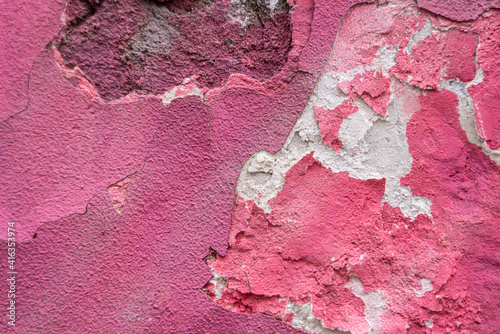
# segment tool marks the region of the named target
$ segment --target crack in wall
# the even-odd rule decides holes
[[[27,82],[26,95],[27,103],[25,107],[21,110],[11,115],[5,119],[1,121],[0,122],[1,123],[7,122],[11,119],[16,117],[25,112],[29,109],[30,105],[30,83],[32,71],[34,67],[35,61],[33,61],[33,62],[28,73]]]

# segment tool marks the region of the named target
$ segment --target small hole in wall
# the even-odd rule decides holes
[[[37,234],[36,232],[33,236],[33,239],[36,239],[37,238]]]

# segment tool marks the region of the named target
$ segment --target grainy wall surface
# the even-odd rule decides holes
[[[355,333],[499,333],[500,319],[500,2],[487,0],[399,0],[362,2],[355,0],[0,0],[0,249],[0,333]],[[10,249],[15,234],[15,262],[8,262]]]

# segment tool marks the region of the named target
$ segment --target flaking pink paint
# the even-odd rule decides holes
[[[478,84],[467,88],[473,98],[476,116],[476,121],[479,135],[484,139],[488,148],[495,150],[500,149],[500,84],[498,79],[500,74],[500,63],[498,58],[500,53],[500,13],[497,11],[492,11],[477,20],[473,25],[474,32],[481,37],[481,41],[478,51],[478,65],[482,68],[484,76],[484,80]]]
[[[350,99],[355,100],[359,97],[363,99],[375,112],[383,116],[386,114],[386,110],[390,100],[390,93],[389,89],[391,82],[390,78],[384,77],[381,72],[371,71],[367,71],[360,75],[356,75],[354,79],[348,82],[344,81],[340,82],[338,86]]]
[[[364,303],[346,287],[349,277],[356,276],[362,282],[365,292],[380,291],[387,302],[380,316],[381,332],[438,333],[494,333],[498,322],[497,290],[499,285],[498,202],[499,167],[476,146],[468,142],[458,120],[458,101],[455,94],[438,88],[442,78],[471,82],[477,73],[475,59],[479,41],[485,40],[485,46],[478,47],[479,58],[492,59],[481,50],[498,47],[492,41],[496,13],[488,13],[476,23],[453,23],[423,12],[403,14],[403,7],[361,5],[354,8],[345,20],[326,69],[334,74],[351,70],[361,65],[372,65],[379,47],[397,48],[396,63],[388,73],[426,91],[417,101],[405,103],[405,113],[412,115],[407,131],[408,143],[414,160],[412,170],[401,182],[410,187],[414,195],[425,196],[432,201],[432,218],[421,214],[413,220],[404,217],[399,209],[381,203],[385,184],[380,180],[377,189],[365,190],[363,181],[351,179],[343,173],[331,173],[308,155],[289,170],[283,190],[269,203],[273,212],[266,214],[251,201],[239,200],[234,211],[227,256],[208,260],[208,264],[220,275],[227,277],[227,284],[219,300],[210,282],[206,287],[209,294],[226,308],[243,313],[264,313],[290,322],[293,315],[284,313],[285,303],[312,303],[314,315],[328,328],[365,333],[371,328],[364,318]],[[339,82],[339,87],[346,95],[345,101],[331,111],[315,105],[315,114],[323,141],[338,153],[343,144],[337,138],[343,118],[355,112],[350,102],[360,97],[377,113],[384,115],[390,100],[391,79],[380,72],[367,71],[351,80]],[[491,149],[496,137],[496,80],[492,77],[497,65],[489,59],[477,62],[485,72],[485,81],[469,89],[475,102],[476,119],[485,118],[486,122],[478,122],[478,131]],[[418,42],[408,54],[405,49],[413,33],[421,29],[427,19],[448,31],[434,33]],[[419,297],[416,292],[424,278],[432,282],[432,290]],[[400,99],[406,92],[397,80],[394,91]],[[370,24],[382,23],[388,15],[391,19],[377,29]],[[369,15],[370,19],[364,27],[359,26]],[[432,330],[425,321],[432,320]]]
[[[407,132],[411,153],[414,160],[412,170],[401,182],[410,187],[415,195],[428,197],[433,202],[432,209],[436,228],[444,232],[454,251],[460,254],[454,267],[453,274],[443,288],[445,294],[441,294],[444,303],[457,302],[459,299],[461,304],[456,313],[465,329],[482,333],[493,333],[500,324],[497,301],[500,284],[499,248],[500,232],[500,220],[498,216],[500,199],[500,192],[498,186],[500,179],[500,168],[476,146],[468,142],[467,138],[458,121],[457,100],[453,93],[444,90],[440,92],[430,92],[425,96],[420,97],[421,108],[411,119]],[[439,325],[445,328],[457,331],[452,322],[445,318],[440,320]],[[467,324],[476,321],[482,323],[477,327],[467,328]]]
[[[343,101],[340,105],[331,110],[325,109],[318,106],[314,106],[315,116],[319,126],[321,135],[324,143],[333,147],[338,154],[342,143],[338,138],[339,132],[343,119],[348,117],[354,113],[359,109],[357,106],[352,106],[352,100],[348,99]]]

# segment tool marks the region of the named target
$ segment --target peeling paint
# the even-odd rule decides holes
[[[280,72],[286,62],[291,46],[292,34],[287,4],[283,3],[277,11],[262,13],[263,8],[258,1],[247,1],[246,9],[252,8],[252,14],[244,12],[249,24],[242,30],[240,24],[234,22],[224,14],[228,9],[227,1],[196,1],[184,0],[161,3],[150,0],[128,0],[120,3],[115,1],[87,2],[83,0],[69,0],[67,26],[55,42],[67,66],[79,66],[94,83],[101,97],[107,101],[119,99],[131,93],[157,95],[182,83],[185,78],[194,76],[201,87],[213,88],[221,85],[233,72],[246,74],[259,80],[268,79]],[[189,28],[200,23],[200,34]]]
[[[498,157],[486,138],[485,131],[476,127],[479,108],[469,90],[484,81],[484,70],[479,64],[482,36],[489,35],[485,28],[480,34],[473,23],[458,23],[446,20],[420,10],[409,1],[377,5],[357,5],[343,21],[326,67],[308,103],[281,151],[274,154],[262,151],[251,157],[243,167],[238,184],[238,192],[245,201],[239,200],[234,210],[228,253],[225,258],[219,257],[210,262],[220,273],[228,274],[228,289],[251,292],[244,288],[240,275],[231,266],[244,260],[247,279],[261,282],[259,294],[276,295],[293,300],[286,309],[278,304],[271,306],[273,316],[312,332],[339,330],[358,333],[433,329],[438,332],[479,328],[479,300],[484,300],[480,311],[488,313],[488,304],[479,294],[469,295],[458,308],[448,302],[459,297],[461,273],[456,267],[468,246],[463,243],[447,243],[447,239],[457,240],[450,229],[453,223],[438,207],[447,194],[437,200],[436,193],[446,194],[445,189],[423,192],[418,190],[414,173],[427,168],[429,161],[441,161],[442,171],[449,169],[456,151],[443,147],[471,147],[469,143],[480,146],[490,159],[487,168],[496,174]],[[308,176],[313,168],[312,157],[334,173],[348,172],[351,178],[363,180],[385,179],[379,204],[372,206],[381,213],[383,224],[390,222],[385,231],[391,237],[406,233],[427,222],[427,233],[435,233],[435,239],[421,249],[433,250],[433,255],[412,255],[408,259],[434,258],[434,264],[427,268],[406,262],[405,279],[385,285],[385,276],[361,276],[353,272],[368,268],[373,251],[366,249],[349,250],[348,244],[343,244],[341,253],[329,254],[344,237],[356,244],[348,235],[355,235],[355,227],[341,233],[328,231],[347,210],[348,206],[325,220],[327,206],[315,209],[325,197],[333,207],[342,195],[331,195],[324,187],[331,189],[342,183],[329,184],[319,177]],[[276,254],[284,260],[303,266],[318,265],[316,256],[327,256],[332,263],[333,275],[343,275],[338,271],[344,267],[351,278],[347,285],[352,291],[351,300],[357,297],[363,300],[366,308],[360,313],[352,313],[352,304],[337,305],[331,300],[329,312],[323,309],[320,301],[327,296],[331,288],[339,299],[339,281],[331,280],[329,274],[317,279],[325,288],[311,289],[304,278],[290,264],[273,264],[271,270],[253,253],[256,249],[267,254],[266,261],[274,263]],[[411,139],[422,134],[418,128],[432,120],[418,117],[429,108],[445,109],[443,102],[456,107],[456,116],[446,115],[448,124],[468,137],[451,143],[452,134],[444,135],[444,125],[430,125],[423,133],[433,139]],[[472,198],[471,176],[463,176],[457,182],[458,199]],[[294,277],[294,282],[288,279],[276,285],[259,278],[277,274],[282,277]],[[377,259],[378,266],[387,260],[391,269],[395,267],[394,259],[402,256],[386,250],[387,259]],[[415,163],[415,151],[423,149],[434,152]],[[427,172],[434,176],[433,181],[421,183],[435,188],[440,181],[436,178],[444,172]],[[285,255],[313,240],[312,244],[299,255]],[[292,309],[303,314],[298,319],[285,317]],[[269,225],[264,237],[259,233],[264,221]],[[467,219],[463,210],[454,206],[460,219]],[[380,248],[386,241],[373,241],[372,247]],[[276,238],[282,246],[265,246]],[[445,99],[436,107],[435,93]],[[350,316],[341,319],[335,312],[348,312]],[[309,191],[298,190],[299,184],[308,184]],[[223,297],[218,303],[232,310]],[[289,238],[295,239],[293,246],[285,241]],[[320,230],[323,235],[315,235],[313,228]],[[305,178],[300,182],[295,181],[299,174]],[[370,219],[363,218],[359,221],[366,225]],[[315,276],[326,269],[315,269]],[[369,15],[371,20],[359,25]],[[281,235],[280,229],[286,230],[286,237]],[[484,21],[493,16],[487,12]],[[305,225],[309,233],[302,235]],[[458,104],[449,99],[454,95]],[[414,236],[405,242],[415,242]],[[324,244],[323,237],[332,240]],[[354,186],[343,186],[346,191]],[[419,174],[420,181],[427,178]]]
[[[426,278],[422,278],[421,281],[422,288],[417,290],[415,288],[414,290],[418,298],[419,297],[423,297],[427,291],[428,292],[429,292],[433,290],[433,287],[430,280]]]
[[[365,304],[365,316],[370,326],[371,326],[367,333],[381,333],[382,331],[381,317],[385,310],[386,302],[384,297],[380,290],[372,291],[366,293],[364,292],[362,282],[356,277],[351,275],[348,285],[355,295],[363,300]]]
[[[112,204],[114,208],[118,213],[122,213],[124,209],[127,197],[128,185],[134,178],[136,174],[136,173],[130,175],[116,183],[107,187],[108,191]]]
[[[1,68],[0,105],[0,223],[16,222],[17,333],[324,333],[495,333],[500,326],[499,217],[500,182],[499,103],[500,5],[494,1],[393,0],[376,2],[308,0],[71,0],[4,2],[0,16]],[[0,246],[7,249],[6,229],[2,228]],[[11,330],[6,321],[0,321],[0,333]],[[1,262],[0,272],[7,273],[7,263]],[[5,278],[0,288],[7,292]]]

